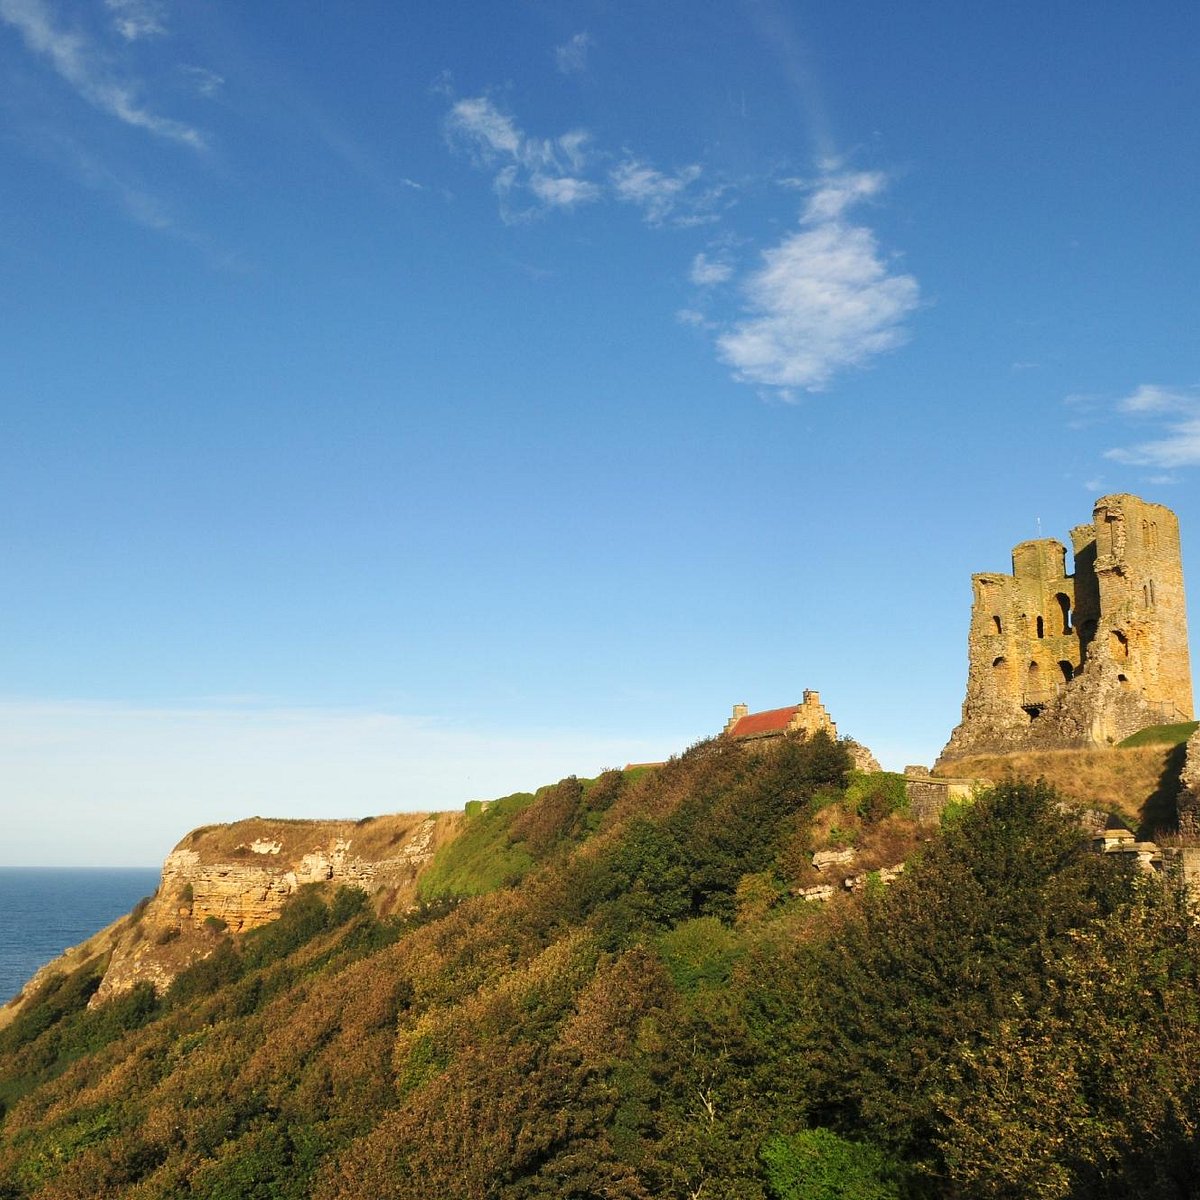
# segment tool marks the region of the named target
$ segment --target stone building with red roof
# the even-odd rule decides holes
[[[838,738],[837,728],[820,700],[819,692],[805,689],[801,704],[751,714],[745,704],[734,705],[732,715],[723,730],[723,735],[742,742],[781,737],[786,734],[802,731],[810,735],[822,730],[834,739]]]
[[[727,722],[721,734],[749,748],[768,745],[771,741],[789,734],[801,732],[809,736],[823,731],[832,739],[838,739],[837,727],[822,703],[818,692],[806,689],[800,704],[750,714],[746,704],[734,704],[731,718]],[[856,769],[869,772],[880,771],[880,765],[869,749],[851,738],[842,738],[842,743],[850,755]]]

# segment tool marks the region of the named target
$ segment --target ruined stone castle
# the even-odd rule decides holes
[[[961,722],[954,731],[938,763],[970,755],[1026,749],[1112,745],[1146,726],[1192,720],[1193,705],[1178,521],[1172,510],[1128,494],[1102,496],[1094,506],[1092,522],[1071,530],[1075,573],[1066,574],[1066,546],[1051,537],[1023,542],[1012,550],[1012,574],[984,573],[973,575],[973,604],[969,636],[969,675]]]

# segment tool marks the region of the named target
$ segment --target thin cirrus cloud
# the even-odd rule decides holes
[[[1200,387],[1164,387],[1159,385],[1143,384],[1116,403],[1118,413],[1131,418],[1159,421],[1162,436],[1128,446],[1110,449],[1105,454],[1106,458],[1126,465],[1151,467],[1169,470],[1181,467],[1200,466]]]
[[[114,27],[120,35],[128,41],[134,41],[146,38],[164,36],[167,32],[165,6],[158,0],[104,0],[106,8],[111,12]]]
[[[556,47],[554,53],[557,69],[564,75],[578,74],[586,70],[588,52],[595,43],[590,34],[584,31],[574,35],[565,43]]]
[[[445,119],[445,130],[451,146],[465,152],[478,168],[494,171],[493,186],[499,198],[502,219],[511,222],[527,219],[555,209],[568,210],[607,199],[637,207],[647,225],[683,227],[713,221],[712,211],[720,195],[720,188],[703,190],[693,187],[701,178],[703,168],[692,164],[670,174],[628,154],[614,167],[605,167],[614,157],[595,148],[587,131],[576,129],[552,138],[531,137],[511,116],[501,110],[486,96],[456,100]]]
[[[211,99],[219,95],[225,83],[224,77],[206,68],[192,65],[181,65],[178,69],[182,77],[187,80],[196,94],[206,98]]]
[[[895,273],[881,255],[876,235],[868,227],[848,220],[850,207],[881,192],[886,181],[880,172],[826,174],[812,190],[800,218],[800,229],[762,253],[762,264],[740,286],[747,314],[717,337],[718,354],[739,381],[777,389],[784,400],[792,398],[793,390],[822,391],[839,371],[862,366],[876,356],[904,344],[909,337],[905,322],[919,304],[920,288],[912,274]]]
[[[663,173],[649,164],[635,159],[626,159],[611,172],[610,179],[617,199],[640,208],[647,224],[660,225],[670,221],[673,225],[705,224],[713,217],[707,210],[714,196],[693,196],[688,189],[701,178],[702,168],[694,163],[671,174]]]
[[[702,252],[695,255],[689,274],[690,282],[699,287],[710,287],[728,282],[735,272],[732,263],[718,257],[714,258]]]
[[[508,221],[524,219],[546,209],[571,208],[600,199],[600,187],[582,176],[588,159],[588,134],[576,129],[555,138],[542,139],[529,136],[485,96],[456,101],[445,120],[446,133],[452,145],[466,150],[477,166],[496,171],[492,184],[500,200],[502,217]]]
[[[139,101],[136,88],[131,82],[115,77],[106,64],[103,56],[87,35],[80,30],[63,27],[44,0],[0,0],[0,21],[17,30],[31,53],[48,61],[55,71],[87,103],[127,125],[197,150],[205,148],[206,140],[200,131],[184,123],[152,112]],[[135,18],[126,14],[124,19],[129,30],[146,27],[146,17],[138,27]],[[129,41],[131,36],[122,28],[119,13],[117,31]],[[150,10],[144,5],[130,5],[143,14]]]

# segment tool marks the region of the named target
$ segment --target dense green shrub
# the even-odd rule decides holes
[[[906,1195],[901,1168],[875,1147],[846,1140],[829,1129],[815,1128],[791,1135],[771,1137],[762,1145],[761,1156],[766,1167],[768,1186],[774,1200],[899,1200]]]
[[[1076,823],[1059,809],[1056,795],[1041,785],[1006,784],[977,799],[895,886],[865,895],[861,911],[817,952],[810,969],[821,984],[817,999],[814,1087],[823,1095],[818,1114],[832,1123],[859,1130],[903,1155],[936,1160],[937,1103],[960,1045],[988,1034],[1025,1006],[1035,1011],[1045,998],[1045,962],[1070,944],[1077,931],[1112,913],[1130,897],[1133,882],[1126,867],[1090,852]]]

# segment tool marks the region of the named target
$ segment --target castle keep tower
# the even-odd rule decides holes
[[[974,597],[969,638],[969,675],[962,717],[939,761],[1010,750],[1112,744],[1149,725],[1192,720],[1193,705],[1178,521],[1170,510],[1126,493],[1101,497],[1094,506],[1092,523],[1071,530],[1075,574],[1066,574],[1066,547],[1054,538],[1023,542],[1012,550],[1012,575],[985,573],[972,576]]]

